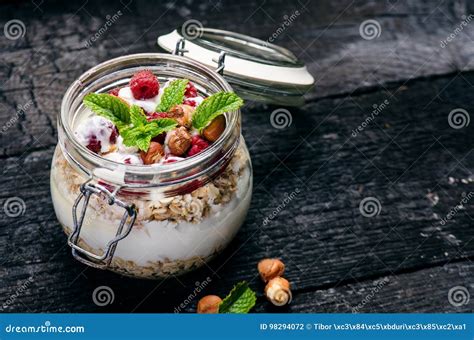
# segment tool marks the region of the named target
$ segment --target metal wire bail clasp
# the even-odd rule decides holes
[[[80,189],[80,193],[75,202],[72,209],[74,228],[73,232],[68,236],[68,244],[72,249],[72,253],[73,257],[83,263],[96,268],[105,269],[110,265],[116,249],[118,242],[128,236],[136,219],[137,211],[134,205],[128,205],[115,197],[120,187],[111,192],[103,186],[96,184],[92,184],[90,180],[81,185]],[[118,227],[115,237],[107,243],[102,255],[95,254],[79,246],[80,235],[90,198],[94,194],[100,195],[104,194],[108,200],[108,204],[112,205],[116,204],[125,209],[125,211]],[[79,218],[77,218],[77,211],[79,204],[83,199],[83,203]]]
[[[172,54],[175,55],[185,56],[184,55],[184,53],[189,51],[185,49],[185,40],[186,39],[182,38],[177,41],[177,42],[174,50]]]
[[[225,66],[225,62],[226,52],[222,51],[221,51],[217,59],[215,58],[212,59],[213,62],[217,63],[217,65],[216,72],[220,74],[221,75],[223,75]],[[174,55],[184,56],[184,52],[185,53],[190,51],[185,48],[186,43],[186,39],[184,38],[180,38],[176,43],[174,51],[171,53]]]
[[[225,66],[225,59],[226,53],[223,51],[221,51],[219,55],[217,60],[215,59],[212,60],[218,64],[218,65],[215,71],[221,75],[223,75]]]

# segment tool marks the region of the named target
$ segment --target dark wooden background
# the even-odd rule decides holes
[[[185,306],[185,311],[194,311],[199,296],[209,294],[225,295],[237,281],[247,280],[259,296],[255,312],[349,312],[364,300],[368,301],[359,312],[473,312],[474,298],[458,308],[448,302],[448,290],[460,285],[474,295],[474,231],[472,199],[443,226],[442,220],[474,188],[473,123],[458,130],[448,125],[448,113],[458,107],[474,113],[474,21],[466,25],[444,49],[439,45],[474,9],[472,0],[447,1],[392,0],[386,1],[208,1],[158,2],[139,0],[103,1],[47,1],[4,2],[0,7],[0,22],[3,27],[9,20],[19,19],[26,25],[25,37],[12,41],[0,35],[0,125],[5,126],[20,106],[31,102],[24,114],[0,135],[2,176],[0,196],[2,207],[8,198],[18,197],[25,201],[25,213],[13,219],[0,210],[0,307],[9,312],[173,312],[208,276],[211,283]],[[296,9],[301,14],[274,42],[292,50],[308,67],[318,82],[301,108],[289,108],[293,123],[286,129],[274,129],[270,123],[270,113],[278,107],[249,103],[243,110],[244,133],[253,160],[255,189],[248,219],[234,241],[221,257],[193,274],[160,282],[136,280],[89,268],[72,259],[66,240],[55,218],[49,192],[49,168],[57,138],[56,125],[61,99],[66,87],[84,71],[102,61],[129,53],[157,51],[156,38],[192,18],[210,27],[233,30],[267,40]],[[265,302],[255,266],[259,260],[266,257],[281,257],[287,264],[286,276],[293,284],[294,300],[290,306],[278,309]],[[113,289],[116,300],[103,308],[92,303],[92,291],[103,284]],[[359,202],[366,197],[376,197],[381,203],[381,214],[371,218],[360,215]],[[359,25],[370,18],[379,21],[382,33],[374,40],[364,40],[359,33]],[[117,10],[123,14],[89,49],[84,44]],[[385,99],[390,103],[356,138],[350,134]],[[301,193],[266,226],[261,223],[297,187]]]

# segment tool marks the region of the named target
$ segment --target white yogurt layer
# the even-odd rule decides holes
[[[105,158],[119,163],[130,164],[140,165],[144,163],[143,162],[141,158],[136,155],[130,154],[126,154],[118,152],[113,152],[102,156]]]
[[[161,94],[163,90],[161,87],[157,96],[148,99],[142,100],[138,100],[134,98],[131,90],[129,86],[122,88],[119,91],[118,96],[126,101],[128,104],[133,105],[137,105],[141,107],[147,112],[155,112],[156,105],[157,106],[160,102],[160,100]]]
[[[204,218],[200,223],[159,221],[150,221],[134,227],[129,235],[118,243],[115,254],[118,258],[135,262],[138,266],[146,266],[155,261],[164,262],[182,260],[187,260],[196,256],[205,258],[226,247],[235,235],[243,223],[250,204],[252,189],[252,179],[250,175],[250,171],[247,167],[239,178],[237,190],[231,201],[222,205],[214,205],[208,217]],[[120,220],[110,220],[95,218],[88,223],[87,215],[81,231],[81,237],[87,244],[98,252],[114,237]],[[64,195],[64,190],[59,189],[54,169],[51,174],[51,191],[56,214],[60,222],[72,230],[73,224],[71,211],[75,198],[70,195]]]
[[[129,164],[137,164],[139,165],[144,164],[140,156],[139,158],[139,151],[137,147],[128,147],[123,144],[123,138],[120,136],[117,137],[116,147],[114,151],[107,154],[103,155],[104,158],[120,163]]]
[[[193,101],[195,104],[196,107],[197,105],[201,104],[204,99],[204,98],[199,96],[197,97],[192,97],[185,99],[188,101]]]
[[[110,141],[110,137],[114,131],[114,127],[112,123],[108,120],[100,116],[95,115],[81,121],[77,127],[75,131],[75,135],[80,143],[87,146],[92,138],[98,139],[96,140],[100,142],[101,147],[100,152],[104,153],[110,151],[112,144]]]

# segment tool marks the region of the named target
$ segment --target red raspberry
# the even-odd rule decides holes
[[[122,88],[118,87],[116,88],[115,88],[109,91],[108,93],[111,95],[116,96],[118,97],[120,89]]]
[[[96,153],[102,152],[102,141],[108,140],[110,144],[114,144],[117,142],[118,134],[118,130],[116,126],[111,122],[99,116],[97,116],[92,118],[87,127],[84,128],[87,129],[80,134],[84,137],[80,138],[85,140],[85,144],[88,149]]]
[[[129,85],[131,89],[133,95],[135,99],[148,99],[154,97],[158,94],[159,90],[159,84],[158,79],[154,76],[152,72],[148,70],[144,70],[137,73],[131,78]]]
[[[196,101],[188,99],[185,99],[183,102],[183,104],[188,105],[194,107],[198,106],[197,105]]]
[[[209,143],[198,135],[196,135],[192,137],[192,141],[190,150],[188,152],[188,157],[192,156],[198,153],[199,153],[205,149],[209,146]]]
[[[198,92],[197,91],[196,87],[190,82],[187,83],[184,96],[187,98],[190,98],[197,97]]]
[[[98,180],[98,184],[106,188],[109,192],[113,192],[114,191],[114,187],[112,185],[108,184],[105,182],[101,180]]]
[[[117,140],[118,134],[118,130],[116,126],[114,125],[113,125],[111,134],[109,138],[109,142],[113,144],[115,144]]]
[[[168,114],[165,112],[153,112],[149,114],[148,115],[147,120],[150,121],[159,119],[164,118],[168,118]]]
[[[95,153],[99,153],[101,150],[101,142],[97,138],[95,135],[91,135],[89,139],[88,143],[86,147],[90,150]]]

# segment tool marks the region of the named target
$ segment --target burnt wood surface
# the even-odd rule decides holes
[[[474,198],[457,207],[474,192],[473,123],[457,130],[450,126],[447,115],[457,107],[474,113],[473,89],[474,79],[474,22],[467,23],[444,47],[442,43],[474,10],[472,1],[259,1],[237,2],[214,1],[156,2],[124,0],[120,2],[58,1],[8,3],[1,5],[0,22],[4,26],[9,20],[19,19],[26,25],[25,37],[15,40],[0,36],[0,152],[2,176],[0,205],[12,197],[20,197],[25,203],[25,213],[13,219],[0,210],[0,309],[9,312],[176,312],[193,312],[200,297],[207,294],[225,295],[237,281],[247,280],[259,296],[254,312],[473,312],[474,298],[457,307],[448,301],[448,292],[459,285],[474,295]],[[243,110],[243,132],[252,158],[254,173],[254,193],[251,207],[244,226],[224,253],[198,271],[185,276],[158,281],[135,280],[84,266],[74,260],[53,211],[49,190],[49,168],[57,138],[56,123],[62,97],[67,86],[84,71],[102,61],[125,54],[158,51],[155,39],[192,17],[205,25],[250,34],[266,41],[295,10],[300,14],[274,41],[292,50],[308,67],[317,80],[303,107],[289,109],[293,123],[283,130],[272,127],[269,114],[279,107],[248,103]],[[257,276],[256,263],[264,257],[281,257],[287,265],[286,277],[292,282],[294,301],[285,308],[273,308],[263,297],[263,285]],[[115,301],[104,308],[95,305],[91,296],[95,288],[105,285],[114,289]],[[358,32],[362,21],[376,19],[381,28],[380,37],[365,41]],[[363,217],[358,204],[368,196],[380,200],[381,212],[375,217]],[[87,49],[86,43],[116,11],[122,11],[119,19]],[[299,192],[273,219],[263,223],[290,193]],[[375,105],[382,110],[358,133],[352,132],[369,117]],[[197,294],[195,288],[205,281],[211,282]],[[25,115],[16,115],[18,105],[25,107]]]

